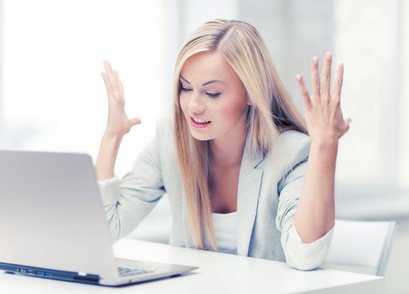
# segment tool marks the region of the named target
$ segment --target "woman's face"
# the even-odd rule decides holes
[[[216,51],[210,51],[196,54],[187,59],[181,72],[180,80],[181,86],[181,90],[179,98],[181,107],[190,129],[192,136],[199,140],[212,140],[223,139],[223,141],[233,143],[235,140],[240,139],[246,134],[245,124],[248,105],[248,100],[246,91],[241,81],[234,71],[221,55]]]

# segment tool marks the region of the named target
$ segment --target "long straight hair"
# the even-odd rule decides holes
[[[304,119],[293,102],[278,73],[269,52],[257,30],[250,24],[240,21],[217,19],[204,24],[189,36],[181,48],[177,58],[174,75],[174,129],[177,146],[178,162],[189,213],[190,226],[193,243],[196,248],[205,249],[211,248],[217,250],[212,220],[211,196],[209,190],[210,159],[211,155],[208,141],[199,141],[191,136],[188,125],[181,108],[179,98],[181,90],[180,75],[186,60],[199,52],[218,51],[225,59],[241,80],[247,92],[248,98],[251,104],[247,113],[246,124],[251,150],[268,154],[275,146],[282,132],[289,129],[293,129],[308,134]]]

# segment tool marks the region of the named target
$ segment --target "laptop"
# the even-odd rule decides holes
[[[0,150],[0,270],[10,273],[29,276],[108,286],[116,286],[130,284],[180,275],[194,270],[198,267],[141,261],[117,259],[113,255],[112,245],[91,157],[85,154],[27,151]]]

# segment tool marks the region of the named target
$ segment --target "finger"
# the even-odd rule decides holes
[[[132,126],[136,125],[141,123],[141,120],[138,118],[134,118],[130,120]]]
[[[111,93],[111,85],[108,77],[106,73],[104,72],[102,72],[101,75],[104,81],[108,95],[112,94]]]
[[[341,95],[341,93],[343,82],[344,66],[342,62],[341,62],[337,64],[335,76],[334,83],[332,94],[333,99],[339,100],[337,102],[339,103]]]
[[[313,57],[311,63],[311,78],[313,94],[313,97],[319,98],[320,96],[320,83],[318,65],[318,59],[317,57]]]
[[[305,84],[301,75],[300,74],[296,76],[297,83],[302,97],[303,101],[306,106],[310,105],[311,101],[311,99],[308,90],[305,85]]]
[[[323,68],[321,78],[321,94],[322,94],[321,98],[323,98],[327,100],[327,104],[329,102],[330,94],[331,73],[332,54],[328,51],[325,55],[323,63]]]
[[[119,88],[121,83],[118,72],[115,70],[113,71],[113,75],[115,82],[116,86]]]
[[[344,134],[348,132],[350,128],[350,124],[351,120],[349,118],[345,120],[344,119],[344,124],[342,129],[340,131],[339,138],[341,138]]]
[[[345,124],[346,131],[348,131],[350,127],[350,124],[352,120],[349,118],[348,118],[344,120]]]
[[[119,86],[121,93],[124,93],[123,85],[121,81],[119,81]]]
[[[112,68],[109,62],[108,61],[104,61],[104,66],[107,76],[107,77],[110,82],[110,87],[115,86],[116,83],[115,72]]]
[[[109,62],[110,61],[104,61],[104,67],[106,72],[108,73],[112,72],[112,68]]]
[[[121,98],[123,95],[123,89],[121,81],[119,77],[118,71],[114,70],[113,71],[112,77],[113,83],[112,87],[113,86],[112,90],[115,95],[117,98]]]

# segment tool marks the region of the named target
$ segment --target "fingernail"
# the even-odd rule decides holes
[[[329,51],[327,54],[327,60],[330,61],[331,61],[332,57],[332,55]]]
[[[316,66],[318,63],[318,58],[316,57],[313,58],[313,62]]]
[[[296,77],[297,80],[300,81],[302,80],[302,77],[299,73]]]

